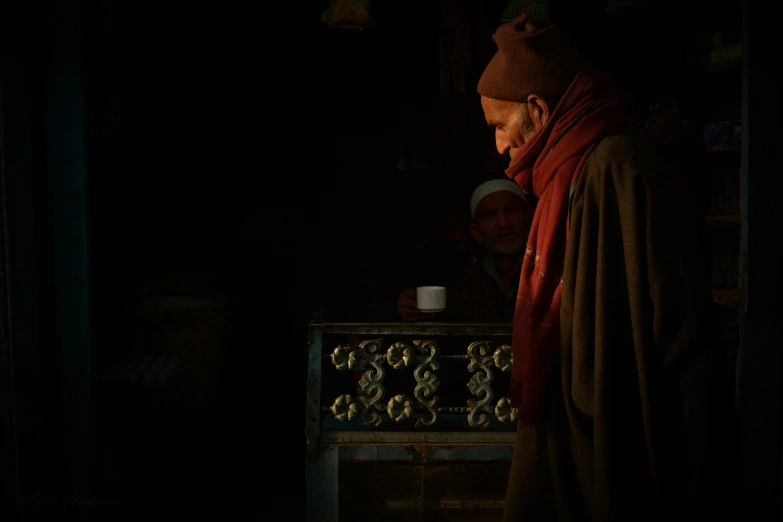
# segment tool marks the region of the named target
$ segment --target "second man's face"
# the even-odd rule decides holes
[[[512,255],[517,253],[525,247],[529,230],[529,225],[525,210],[525,203],[518,195],[508,191],[500,191],[488,195],[479,202],[475,214],[475,222],[471,226],[471,231],[474,239],[484,244],[487,249],[491,252],[504,255]]]

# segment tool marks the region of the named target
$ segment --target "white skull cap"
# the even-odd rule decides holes
[[[471,215],[475,220],[475,212],[480,201],[490,194],[501,191],[509,191],[519,196],[527,204],[527,198],[525,194],[517,184],[517,183],[509,179],[494,179],[481,184],[474,191],[471,197],[470,204],[470,209]]]

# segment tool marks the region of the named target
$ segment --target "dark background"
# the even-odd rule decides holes
[[[474,85],[494,50],[490,37],[499,22],[504,2],[466,2],[471,35],[465,66],[465,94],[443,89],[438,44],[444,20],[437,2],[378,0],[371,7],[376,27],[364,32],[328,29],[318,21],[328,2],[316,1],[259,5],[93,1],[70,5],[49,1],[8,3],[4,8],[3,155],[13,157],[22,142],[29,148],[29,167],[3,159],[8,173],[33,182],[24,194],[6,180],[7,228],[21,227],[20,211],[36,207],[28,233],[40,260],[23,262],[40,286],[17,288],[17,295],[38,295],[40,334],[37,356],[12,346],[18,420],[14,425],[20,473],[7,489],[22,498],[34,491],[73,491],[70,468],[83,465],[102,498],[123,498],[127,509],[110,515],[125,521],[152,514],[235,516],[243,510],[262,515],[272,508],[257,499],[269,477],[292,470],[284,504],[292,509],[303,503],[300,446],[283,443],[298,436],[308,320],[320,308],[331,321],[368,321],[387,316],[401,289],[447,280],[454,247],[438,237],[445,217],[464,220],[470,192],[484,177],[498,175],[508,162],[495,153],[493,136],[484,123]],[[574,44],[637,96],[641,125],[647,107],[656,100],[677,98],[681,124],[740,118],[740,70],[705,76],[713,30],[723,29],[724,39],[740,41],[740,6],[731,2],[651,3],[646,10],[606,14],[606,2],[556,0],[548,5],[552,21],[570,33]],[[66,382],[55,378],[67,363],[86,364],[78,349],[61,355],[57,330],[48,326],[64,313],[49,253],[58,250],[46,193],[55,167],[47,159],[47,104],[58,97],[54,73],[45,66],[49,49],[65,41],[51,31],[57,12],[72,12],[83,74],[91,303],[90,326],[97,409],[94,442],[86,443],[52,419],[79,407]],[[755,180],[757,300],[776,300],[775,244],[771,198],[775,175]],[[758,139],[748,162],[765,172],[771,164],[779,103],[773,71],[761,57],[752,95],[765,104],[750,105]],[[139,391],[106,370],[115,361],[158,353],[183,357],[183,366],[160,392]],[[753,399],[748,409],[759,416],[747,440],[773,436],[750,460],[779,462],[775,409]],[[759,304],[748,309],[746,330],[760,347],[772,339],[775,308]],[[698,178],[704,154],[684,142],[661,149],[689,176]],[[759,355],[756,396],[778,397],[779,374]],[[778,479],[750,471],[761,504],[774,496]],[[161,313],[161,298],[178,298],[175,315]],[[10,516],[42,517],[42,512],[16,506]],[[757,57],[771,44],[745,43]],[[74,463],[88,454],[95,464]],[[414,156],[428,167],[413,168]],[[775,34],[762,26],[757,35]]]
[[[430,236],[444,214],[464,215],[471,189],[486,176],[500,174],[507,161],[495,154],[492,134],[485,127],[474,86],[494,50],[491,37],[505,2],[477,2],[471,12],[471,50],[465,70],[467,94],[444,92],[440,85],[438,44],[441,16],[437,2],[373,2],[376,27],[363,33],[326,29],[319,21],[324,2],[297,3],[295,13],[265,14],[284,31],[276,45],[260,29],[259,16],[222,8],[172,2],[161,5],[143,2],[117,8],[116,31],[109,40],[96,35],[88,50],[90,83],[117,82],[118,145],[122,150],[121,166],[105,176],[94,176],[93,246],[111,283],[99,286],[108,292],[116,283],[126,290],[190,273],[194,292],[229,292],[237,286],[228,280],[241,252],[269,249],[272,268],[262,268],[264,257],[253,257],[258,275],[290,270],[284,277],[296,285],[290,304],[306,317],[313,308],[325,307],[332,320],[366,320],[366,302],[395,300],[400,290],[430,279],[442,268],[436,253],[413,251],[414,246]],[[604,15],[605,2],[561,2],[551,3],[551,19],[570,31],[577,45],[641,97],[681,91],[688,66],[701,67],[708,56],[712,30],[723,25],[738,31],[737,15],[719,6],[680,8],[677,16],[665,18],[665,32],[658,14]],[[429,168],[397,170],[398,159],[410,164],[414,154],[421,154]],[[701,106],[709,103],[707,91],[695,92]]]

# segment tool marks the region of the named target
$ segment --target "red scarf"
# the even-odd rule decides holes
[[[505,174],[515,180],[527,194],[533,193],[539,198],[533,219],[523,262],[514,320],[513,349],[514,362],[511,387],[511,402],[519,408],[522,423],[530,425],[539,422],[544,402],[545,387],[553,372],[560,348],[559,330],[563,272],[567,238],[570,190],[588,157],[603,137],[631,130],[629,104],[615,89],[610,79],[592,69],[578,74],[541,131],[515,154]]]

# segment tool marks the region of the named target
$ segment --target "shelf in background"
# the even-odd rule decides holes
[[[736,59],[730,60],[725,60],[720,62],[710,63],[706,65],[706,72],[717,72],[730,70],[741,69],[742,68],[743,60],[740,58]]]
[[[707,151],[741,151],[741,143],[719,143],[715,144],[709,144],[705,146]]]
[[[710,226],[723,227],[721,228],[740,229],[741,227],[741,219],[740,215],[718,215],[714,216],[705,216],[705,223]]]
[[[734,308],[738,310],[740,309],[741,297],[741,289],[713,289],[713,297],[715,301],[720,304]]]

